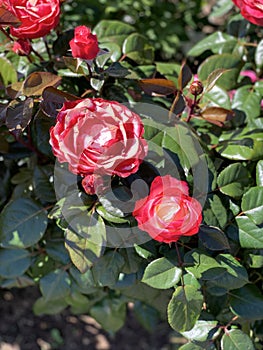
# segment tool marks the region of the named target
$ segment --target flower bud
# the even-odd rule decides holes
[[[21,56],[28,56],[30,53],[32,49],[32,47],[30,41],[27,39],[17,39],[19,40],[15,41],[12,49],[15,53]]]
[[[196,96],[201,94],[203,91],[203,85],[201,81],[197,80],[193,82],[190,86],[190,93]]]

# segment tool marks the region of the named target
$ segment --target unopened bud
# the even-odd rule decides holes
[[[32,49],[32,47],[30,41],[27,39],[17,39],[19,40],[15,41],[12,49],[15,53],[21,56],[28,56],[30,53]]]
[[[198,81],[194,81],[190,86],[190,93],[196,96],[201,94],[203,91],[203,85],[201,81],[197,80]]]

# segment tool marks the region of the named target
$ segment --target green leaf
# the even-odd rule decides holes
[[[182,275],[182,269],[178,268],[174,262],[163,257],[151,262],[146,268],[143,275],[142,282],[147,284],[154,288],[163,289],[167,289],[175,286],[179,282]]]
[[[228,254],[219,254],[216,259],[220,265],[222,269],[226,269],[224,273],[216,275],[214,275],[214,278],[210,279],[208,283],[209,288],[218,287],[223,288],[226,290],[230,290],[243,287],[248,281],[248,276],[246,268],[241,265],[232,255]]]
[[[72,292],[69,296],[65,297],[65,301],[71,306],[70,311],[74,314],[80,314],[87,313],[89,310],[91,305],[90,301],[87,297],[80,293],[75,291],[76,292]]]
[[[2,282],[0,284],[1,288],[5,288],[9,289],[14,288],[23,288],[35,285],[35,281],[31,278],[25,275],[21,275],[13,279],[6,279]]]
[[[66,199],[65,203],[62,210],[62,213],[69,223],[69,229],[74,232],[78,235],[89,240],[92,243],[97,245],[101,247],[105,245],[106,237],[106,230],[104,222],[102,218],[98,216],[96,212],[91,212],[93,211],[88,212],[86,207],[82,201],[81,202],[82,206],[75,206]],[[74,196],[70,197],[74,200]]]
[[[234,139],[220,142],[220,143],[216,150],[221,156],[231,160],[260,160],[263,156],[263,140],[258,139],[254,139],[250,136],[246,136],[244,135],[242,139]]]
[[[246,269],[230,254],[222,254],[218,255],[215,259],[207,255],[198,253],[196,250],[185,255],[185,262],[188,264],[194,264],[194,266],[185,267],[186,270],[197,278],[201,278],[203,281],[207,281],[207,286],[210,288],[220,287],[223,295],[229,290],[244,286],[248,281],[248,277]]]
[[[248,261],[249,267],[255,268],[259,268],[263,267],[263,251],[261,250],[259,250],[259,255],[250,253],[249,255],[248,253]]]
[[[166,79],[171,80],[177,85],[177,79],[180,73],[181,67],[178,63],[162,62],[155,62],[157,71],[165,77]]]
[[[205,51],[210,50],[214,53],[218,53],[224,43],[229,42],[236,42],[235,38],[227,34],[226,34],[219,31],[212,34],[200,41],[193,47],[190,50],[187,55],[190,56],[198,56],[205,52]]]
[[[261,68],[263,65],[263,38],[257,45],[256,51],[255,54],[255,62],[258,68]]]
[[[94,29],[94,31],[96,34],[100,43],[109,42],[113,42],[119,44],[117,45],[122,45],[123,41],[125,40],[127,36],[135,31],[134,27],[128,24],[115,20],[103,20],[98,23]]]
[[[191,343],[188,343],[180,347],[179,350],[204,350],[204,348],[203,347],[196,344],[189,342]]]
[[[93,265],[92,272],[94,279],[98,284],[100,286],[111,286],[115,285],[117,281],[122,268],[125,262],[125,261],[121,254],[120,254],[116,251],[109,251],[103,256]]]
[[[232,9],[233,5],[233,3],[229,0],[218,0],[213,7],[211,12],[209,16],[209,19],[218,18],[216,17],[221,17],[226,14]]]
[[[45,232],[48,223],[46,210],[34,201],[28,198],[19,198],[9,203],[3,210],[0,217],[0,236],[1,246],[10,248],[14,247],[21,248],[25,248],[33,245],[41,239]]]
[[[67,307],[67,302],[63,299],[51,300],[47,300],[43,297],[41,297],[34,303],[33,308],[34,313],[38,316],[43,314],[54,315],[59,313]]]
[[[23,274],[29,267],[31,263],[31,259],[30,254],[27,250],[21,249],[0,249],[0,276],[10,279],[19,276],[23,275]]]
[[[118,62],[115,62],[109,66],[104,72],[105,74],[106,72],[109,76],[117,78],[123,78],[130,74],[131,73],[127,68],[123,66]]]
[[[54,170],[53,166],[49,166],[45,165],[47,166],[35,166],[34,171],[33,184],[36,195],[39,200],[46,202],[55,202],[56,200],[56,195],[55,193],[53,180]]]
[[[224,69],[229,70],[222,75],[217,81],[217,85],[227,90],[230,90],[236,87],[238,77],[243,64],[239,56],[237,56],[230,54],[220,54],[211,56],[204,61],[200,66],[198,72],[198,76],[201,81],[206,80],[211,73],[218,69]]]
[[[263,297],[261,292],[256,286],[252,285],[247,285],[242,288],[231,291],[230,298],[230,309],[234,314],[247,320],[263,320]]]
[[[223,171],[221,171],[218,177],[217,181],[219,188],[220,191],[225,194],[232,197],[237,198],[241,197],[245,190],[249,184],[250,180],[250,174],[246,168],[240,163],[234,163],[225,168]]]
[[[236,222],[238,226],[239,239],[240,245],[243,248],[247,248],[262,249],[263,247],[263,228],[258,227],[251,219],[245,216],[240,216],[236,217]]]
[[[51,239],[47,241],[46,246],[46,251],[49,256],[53,259],[60,262],[65,265],[69,263],[70,261],[69,255],[66,249],[65,248],[64,239],[55,239],[53,240]]]
[[[157,310],[150,306],[146,304],[139,301],[136,301],[134,305],[133,311],[134,315],[139,322],[148,332],[152,332],[152,330],[156,327],[159,322],[159,314]]]
[[[95,318],[97,322],[99,322],[104,329],[109,332],[115,332],[121,328],[124,324],[126,316],[126,304],[122,298],[107,298],[102,301],[102,303],[94,305],[90,310],[91,316]]]
[[[128,222],[127,218],[119,217],[120,216],[115,216],[105,209],[104,206],[100,205],[97,205],[96,207],[96,211],[101,217],[109,222],[116,223],[126,223]]]
[[[70,292],[70,281],[68,273],[65,271],[58,269],[46,275],[40,279],[40,289],[45,299],[45,301],[56,300],[65,298]]]
[[[105,80],[101,79],[91,78],[90,81],[91,86],[94,90],[99,91],[101,90],[104,84]]]
[[[263,186],[263,160],[259,160],[261,161],[258,161],[256,168],[256,180],[257,186]]]
[[[203,301],[203,297],[201,293],[194,286],[187,285],[183,287],[177,287],[169,303],[168,308],[168,321],[171,327],[175,330],[179,332],[183,332],[191,330],[194,326],[201,313]]]
[[[227,70],[222,68],[219,68],[211,72],[207,78],[205,88],[205,92],[209,92],[215,85],[217,81]]]
[[[253,120],[259,116],[260,116],[261,110],[260,106],[261,100],[261,96],[258,92],[254,90],[252,85],[245,85],[236,90],[232,103],[232,108],[238,110],[245,112],[246,115],[249,121],[255,121]]]
[[[219,272],[222,274],[225,272],[225,269],[222,269],[221,266],[217,260],[213,258],[208,255],[200,253],[197,251],[190,251],[189,253],[185,254],[184,260],[187,265],[191,265],[189,267],[185,267],[186,271],[187,271],[197,279],[201,278],[205,280],[209,280],[210,278],[214,278],[214,276],[217,276]],[[211,271],[208,270],[213,270]]]
[[[208,339],[213,339],[217,334],[218,336],[218,330],[216,327],[218,322],[216,321],[210,321],[198,320],[195,325],[190,331],[180,333],[189,340],[195,340],[193,341],[203,342],[207,340]],[[220,333],[220,328],[219,331]]]
[[[207,205],[209,204],[208,208],[204,210],[204,221],[210,226],[218,226],[222,228],[224,228],[228,221],[228,214],[224,204],[223,204],[221,199],[218,195],[213,195],[213,197],[208,199]],[[209,216],[212,214],[212,217]]]
[[[98,290],[95,283],[91,270],[87,270],[86,272],[82,273],[77,269],[75,267],[71,267],[69,271],[71,277],[72,287],[72,289],[75,282],[76,289],[81,293],[88,294],[90,294],[95,292]]]
[[[145,243],[141,245],[136,245],[134,246],[135,250],[139,256],[140,256],[145,259],[151,259],[156,257],[158,253],[157,248],[153,240],[149,240],[151,241]]]
[[[252,341],[248,335],[237,329],[233,329],[229,331],[226,331],[221,340],[221,342],[222,350],[255,350],[255,348]]]
[[[125,260],[125,264],[123,267],[122,272],[126,274],[136,273],[139,269],[142,262],[142,260],[138,255],[133,247],[129,248],[123,249],[118,250]]]
[[[198,235],[203,245],[207,248],[213,251],[223,250],[227,249],[231,249],[227,238],[225,234],[219,228],[211,226],[201,225]]]
[[[149,64],[153,62],[154,56],[154,49],[149,43],[146,37],[142,36],[142,35],[137,33],[133,33],[128,36],[123,43],[123,52],[125,56],[131,59],[137,63],[138,64]]]
[[[227,109],[231,109],[231,105],[229,96],[227,92],[227,91],[216,85],[209,91],[204,93],[203,98],[203,102],[206,103],[210,102],[209,103],[213,102],[214,104],[224,108]]]
[[[243,195],[242,199],[241,208],[244,213],[245,214],[257,225],[261,225],[263,222],[263,187],[252,187]]]
[[[144,119],[143,121],[145,128],[144,138],[148,141],[149,149],[158,152],[163,152],[163,149],[167,149],[176,154],[180,162],[181,163],[177,165],[182,167],[186,173],[192,167],[195,174],[195,181],[196,189],[203,189],[205,193],[206,189],[204,187],[204,178],[208,175],[206,165],[202,157],[203,151],[200,146],[199,142],[192,133],[189,133],[189,129],[185,124],[180,122],[176,123],[174,128],[168,127],[149,119]],[[155,144],[160,147],[155,147]],[[200,170],[201,173],[197,175]],[[201,177],[203,180],[201,183]],[[200,182],[197,180],[200,179]]]
[[[93,265],[104,252],[104,247],[94,242],[89,240],[89,238],[84,238],[80,236],[68,228],[65,232],[65,246],[68,251],[71,260],[81,273],[85,272]]]
[[[0,82],[2,81],[5,87],[6,86],[16,82],[17,80],[17,74],[16,69],[15,69],[10,61],[3,57],[0,57]]]

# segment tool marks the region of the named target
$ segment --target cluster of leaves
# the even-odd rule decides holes
[[[152,330],[160,318],[167,319],[171,327],[190,341],[181,350],[220,349],[260,349],[262,341],[263,298],[261,294],[263,262],[263,122],[260,104],[263,93],[263,81],[252,82],[249,78],[240,75],[241,70],[253,70],[259,77],[262,72],[263,43],[260,31],[238,16],[230,18],[226,32],[215,32],[193,46],[188,53],[187,64],[154,61],[154,48],[146,37],[137,31],[135,26],[115,20],[101,20],[94,28],[101,48],[110,51],[97,57],[92,66],[92,77],[85,63],[81,64],[68,53],[68,42],[73,34],[69,31],[49,39],[49,56],[41,39],[33,44],[39,55],[31,57],[31,63],[8,50],[9,41],[3,37],[0,60],[1,103],[0,108],[0,166],[2,184],[0,191],[0,284],[1,288],[23,287],[39,284],[42,295],[34,304],[35,314],[54,314],[69,306],[73,313],[90,313],[109,333],[118,330],[125,322],[127,302],[134,301],[134,313],[145,329]],[[126,239],[138,233],[134,219],[121,211],[109,194],[99,198],[85,194],[75,176],[68,176],[65,183],[54,184],[54,159],[49,142],[49,131],[64,101],[77,99],[81,96],[97,96],[122,102],[152,103],[155,107],[147,114],[142,116],[152,159],[143,164],[136,176],[150,183],[155,171],[160,172],[172,163],[193,189],[198,189],[195,197],[204,199],[203,223],[197,236],[182,239],[171,246],[152,241],[127,247],[127,240],[123,246],[105,247],[105,240],[111,240],[111,232],[128,232]],[[193,78],[190,67],[196,67],[199,80],[203,82],[204,90],[194,99],[188,91]],[[132,177],[116,184],[115,195],[123,200],[129,200]],[[64,186],[67,190],[64,196],[57,198],[56,186]],[[155,113],[157,106],[169,108],[160,116]],[[67,165],[56,166],[56,172],[66,172]]]
[[[77,5],[74,1],[69,1],[65,10],[64,20],[65,24],[68,28],[80,23],[86,23],[92,26],[96,25],[101,19],[114,20],[119,20],[125,23],[133,25],[140,34],[146,35],[150,43],[154,48],[157,56],[167,59],[182,53],[182,44],[188,42],[192,31],[205,25],[207,21],[205,16],[200,16],[205,3],[202,1],[192,1],[181,0],[180,2],[168,1],[143,0],[139,1],[125,0],[117,3],[112,0],[89,1],[88,6],[84,0],[80,0]]]

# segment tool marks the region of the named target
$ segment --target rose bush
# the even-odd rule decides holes
[[[200,204],[196,199],[189,196],[189,191],[187,183],[176,179],[168,175],[162,177],[158,176],[153,180],[148,197],[137,201],[134,209],[133,214],[137,221],[140,229],[145,231],[154,239],[158,241],[167,243],[176,242],[182,236],[191,236],[197,233],[202,220],[202,208]]]
[[[11,26],[10,31],[12,35],[18,38],[25,39],[33,39],[42,37],[48,34],[51,30],[55,28],[59,22],[60,12],[60,0],[0,0],[0,6],[4,7],[16,16],[21,23],[19,27],[16,28]]]
[[[72,52],[72,56],[76,58],[80,58],[86,60],[90,60],[94,59],[97,55],[99,51],[98,41],[96,35],[92,34],[90,28],[89,28],[85,26],[78,26],[77,28],[76,26],[74,33],[74,37],[69,43]]]
[[[131,111],[126,107],[114,101],[107,101],[99,99],[87,99],[71,102],[65,102],[64,105],[58,115],[56,125],[50,130],[50,142],[52,146],[54,154],[60,162],[68,162],[70,171],[76,174],[85,175],[93,174],[118,175],[122,177],[126,177],[137,171],[140,164],[144,158],[147,152],[147,144],[143,137],[144,128],[139,116]]]
[[[237,344],[238,350],[261,349],[263,312],[262,282],[263,278],[263,122],[261,104],[263,94],[262,67],[263,28],[256,28],[234,11],[233,1],[218,1],[207,17],[207,1],[155,1],[142,0],[136,9],[131,7],[131,0],[116,1],[104,0],[92,1],[64,1],[59,29],[44,40],[33,40],[31,55],[18,57],[13,48],[17,38],[12,34],[18,22],[6,9],[0,8],[0,176],[0,288],[39,286],[41,295],[34,304],[35,314],[54,314],[68,308],[75,314],[90,314],[112,335],[124,325],[127,307],[145,328],[152,332],[161,319],[188,341],[179,350],[195,349],[228,350]],[[97,37],[91,37],[87,26],[83,33],[84,46],[76,46],[76,57],[71,57],[70,48],[74,26],[88,23]],[[0,1],[2,5],[15,3],[17,11],[30,8],[45,3],[38,1]],[[89,47],[87,37],[96,49],[85,51]],[[94,57],[88,62],[84,61],[91,52]],[[98,54],[97,41],[103,49]]]
[[[262,0],[233,0],[236,6],[240,8],[242,16],[249,21],[257,25],[263,26],[263,4]]]

